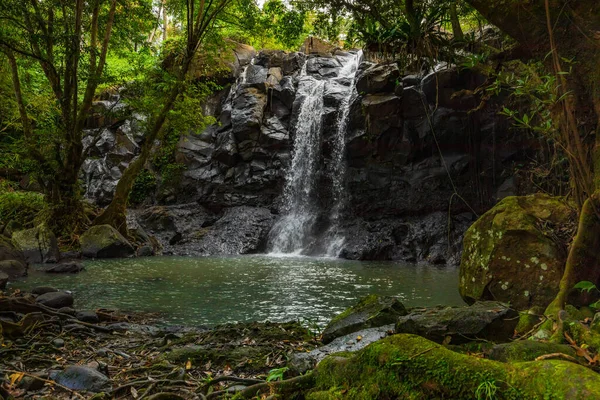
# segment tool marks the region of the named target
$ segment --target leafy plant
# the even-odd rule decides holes
[[[12,190],[0,187],[0,221],[7,223],[12,220],[15,220],[25,226],[30,225],[41,210],[44,208],[45,204],[44,195],[34,192],[12,191]]]
[[[480,383],[475,393],[477,400],[491,400],[496,398],[496,394],[499,388],[496,384],[495,380],[486,380]]]
[[[595,291],[599,293],[600,293],[600,289],[592,282],[588,281],[581,281],[574,285],[574,289],[578,289],[582,291],[583,292],[588,292]],[[600,300],[597,301],[590,304],[589,303],[589,307],[595,309],[600,309]]]
[[[284,375],[289,369],[288,367],[281,367],[283,368],[278,368],[270,370],[267,376],[266,381],[268,382],[282,380]]]

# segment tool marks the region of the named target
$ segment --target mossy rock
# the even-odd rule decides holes
[[[395,327],[395,332],[416,334],[439,343],[458,344],[481,339],[497,342],[506,342],[513,336],[515,328],[518,322],[518,313],[504,303],[491,302],[477,302],[471,306],[459,307],[442,307],[411,310],[410,314],[398,318]]]
[[[0,236],[0,272],[5,273],[8,277],[10,279],[27,275],[27,263],[25,260],[24,254],[13,246],[9,239]]]
[[[478,219],[467,231],[464,238],[460,274],[460,294],[467,303],[472,303],[478,300],[495,300],[510,303],[516,310],[526,310],[533,306],[547,306],[554,298],[558,291],[558,285],[563,274],[567,251],[565,240],[560,239],[561,233],[559,228],[568,226],[576,220],[575,210],[561,198],[541,194],[521,197],[511,196],[504,199]]]
[[[398,317],[406,315],[407,311],[397,298],[386,296],[370,295],[361,299],[358,304],[354,305],[332,319],[323,332],[322,337],[323,343],[327,344],[336,338],[342,336],[364,329],[386,325],[395,323]]]
[[[54,234],[46,224],[41,224],[35,228],[14,232],[12,236],[12,242],[15,247],[23,252],[27,262],[36,264],[39,263],[54,263],[59,261],[60,257],[60,253],[57,240]]]
[[[316,371],[316,387],[306,394],[306,400],[334,399],[430,399],[435,398],[458,399],[468,399],[487,398],[481,394],[487,389],[493,398],[504,399],[583,399],[600,398],[600,375],[586,367],[566,361],[557,360],[511,363],[504,363],[457,353],[419,336],[400,333],[374,343],[352,356],[341,357],[337,355],[329,356],[320,363]]]
[[[117,258],[128,257],[135,254],[135,250],[131,244],[115,229],[109,225],[100,225],[92,227],[80,237],[80,243],[82,255],[88,258]]]
[[[532,361],[541,356],[559,353],[575,358],[577,355],[576,351],[569,345],[531,340],[521,340],[508,343],[504,343],[495,345],[488,351],[488,358],[492,360],[504,362],[515,362]],[[584,362],[583,358],[581,361]]]

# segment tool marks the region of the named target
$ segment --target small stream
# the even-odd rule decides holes
[[[458,270],[444,267],[405,264],[394,262],[362,262],[328,258],[256,256],[188,258],[184,257],[161,257],[84,261],[86,270],[78,274],[54,275],[41,272],[35,267],[30,268],[29,278],[12,283],[13,288],[28,289],[38,286],[50,286],[74,292],[77,309],[111,308],[129,311],[158,312],[166,325],[207,326],[230,322],[301,320],[323,326],[336,314],[355,303],[360,297],[373,293],[399,297],[406,306],[463,305],[458,292]]]

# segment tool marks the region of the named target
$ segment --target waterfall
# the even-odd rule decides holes
[[[340,230],[341,217],[348,200],[345,182],[346,172],[346,162],[345,158],[346,146],[346,136],[352,96],[356,93],[355,83],[357,71],[362,57],[362,51],[360,51],[341,69],[338,79],[343,80],[351,77],[352,79],[343,99],[338,113],[337,130],[333,143],[332,162],[329,171],[332,183],[332,190],[333,206],[330,213],[330,226],[325,235],[326,249],[326,255],[332,257],[338,257],[341,251],[345,241],[345,237]]]
[[[316,79],[306,73],[306,63],[299,76],[297,95],[301,102],[296,123],[293,129],[294,137],[291,164],[286,174],[286,180],[283,195],[282,217],[276,222],[269,235],[269,249],[272,254],[303,254],[312,252],[311,245],[315,243],[315,225],[321,211],[317,205],[316,197],[317,181],[320,173],[319,169],[322,140],[323,97],[325,89],[325,81]],[[346,132],[352,95],[355,91],[355,77],[362,54],[360,51],[345,62],[334,80],[347,87],[340,104],[337,116],[337,128],[334,136],[332,158],[327,172],[332,182],[331,188],[333,201],[330,212],[329,227],[317,246],[322,249],[320,255],[337,257],[344,243],[344,237],[340,232],[340,219],[347,201],[346,196],[345,177],[346,173],[345,150]]]
[[[321,132],[323,103],[324,83],[306,74],[306,64],[299,77],[297,95],[303,98],[295,128],[291,166],[288,171],[283,196],[283,210],[284,215],[274,226],[270,233],[270,245],[272,253],[285,253],[300,254],[306,245],[306,241],[315,223],[318,211],[314,203],[313,194],[316,184],[321,143]]]

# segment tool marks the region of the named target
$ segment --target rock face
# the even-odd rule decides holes
[[[136,253],[131,244],[117,231],[109,225],[100,225],[98,226],[93,226],[80,237],[80,243],[82,255],[88,258],[114,258],[127,257]]]
[[[32,263],[54,263],[58,262],[60,255],[56,238],[52,231],[44,224],[34,228],[16,232],[12,234],[12,242],[16,248],[20,249],[23,253],[27,262]]]
[[[477,300],[494,300],[510,302],[511,306],[519,310],[524,310],[534,306],[546,307],[555,297],[563,272],[567,253],[565,235],[559,228],[564,228],[576,221],[575,211],[561,199],[541,194],[522,197],[507,197],[479,218],[466,232],[460,270],[460,294],[466,302],[471,303]]]
[[[399,316],[407,315],[407,311],[397,298],[372,295],[362,298],[359,303],[343,312],[332,320],[325,329],[322,334],[323,343],[327,344],[337,338],[362,329],[377,327],[395,323]]]
[[[214,213],[195,203],[185,205],[153,207],[134,214],[129,218],[159,240],[165,254],[196,255],[233,255],[255,253],[265,251],[267,237],[276,217],[266,208],[242,206],[229,208],[220,213]]]
[[[201,245],[220,229],[232,232],[227,210],[245,206],[245,213],[261,215],[266,209],[276,216],[284,211],[284,184],[293,156],[299,116],[305,97],[299,84],[303,73],[324,84],[320,126],[321,145],[314,149],[319,169],[315,205],[321,212],[315,219],[315,244],[324,235],[336,198],[334,177],[329,172],[336,161],[336,138],[341,110],[346,103],[349,109],[343,134],[344,188],[347,193],[338,229],[346,238],[340,256],[353,259],[422,261],[457,265],[460,257],[462,235],[477,213],[485,212],[495,201],[500,185],[510,177],[513,163],[525,157],[523,137],[511,135],[507,123],[497,113],[497,99],[491,99],[486,107],[469,112],[479,105],[479,98],[472,94],[485,78],[475,72],[450,67],[426,74],[402,71],[394,64],[361,63],[355,77],[349,77],[341,70],[354,55],[333,50],[312,54],[266,51],[258,53],[251,63],[244,58],[235,68],[238,80],[217,96],[211,109],[218,122],[202,131],[185,133],[177,146],[176,161],[185,167],[178,187],[167,200],[158,196],[149,196],[183,225],[152,229],[146,219],[156,208],[133,212],[130,221],[156,236],[167,254],[219,254],[214,245]],[[90,141],[89,148],[97,156],[84,166],[88,196],[103,205],[109,198],[122,170],[135,155],[139,144],[135,119],[105,124],[98,140]],[[245,252],[260,251],[263,246],[260,238],[242,246],[224,245],[226,251]],[[194,223],[186,225],[179,213],[193,214]],[[348,99],[347,88],[353,81],[357,89]]]
[[[408,333],[418,335],[439,343],[458,344],[480,339],[502,342],[508,341],[512,337],[517,324],[519,314],[505,304],[497,302],[479,302],[467,307],[449,307],[434,309],[413,310],[408,315],[398,318],[395,327],[395,333]]]

